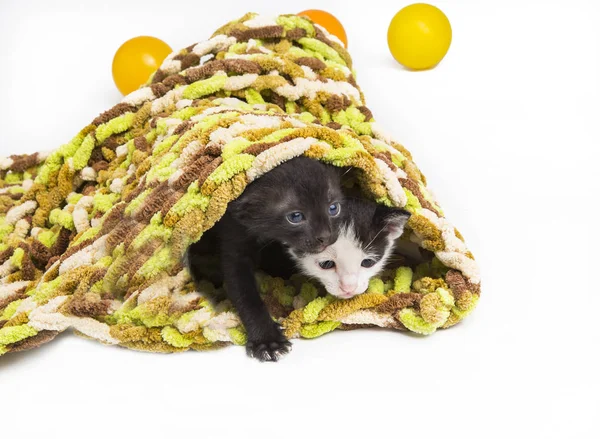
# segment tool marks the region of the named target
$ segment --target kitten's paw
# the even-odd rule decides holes
[[[291,342],[282,335],[279,335],[275,338],[267,338],[260,340],[248,341],[246,345],[246,350],[248,355],[261,361],[277,361],[284,355],[290,352],[292,347]]]

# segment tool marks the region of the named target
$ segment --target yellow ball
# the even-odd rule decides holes
[[[114,56],[112,66],[112,73],[114,81],[117,87],[122,94],[126,95],[137,89],[142,85],[146,83],[152,73],[158,69],[166,57],[172,50],[167,44],[158,38],[147,36],[140,36],[130,39],[121,45]]]
[[[408,6],[400,10],[393,18],[389,26],[387,36],[389,49],[396,60],[405,67],[412,70],[422,70],[434,67],[443,59],[449,48],[452,37],[452,30],[449,20],[441,10],[434,6],[422,3],[416,3]]]

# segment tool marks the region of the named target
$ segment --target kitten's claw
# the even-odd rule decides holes
[[[287,339],[282,337],[278,340],[248,341],[246,345],[246,350],[248,355],[257,359],[260,361],[277,361],[284,355],[290,352],[292,345]]]

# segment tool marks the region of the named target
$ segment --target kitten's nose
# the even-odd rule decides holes
[[[340,279],[340,286],[341,290],[345,293],[354,293],[356,290],[358,286],[358,280],[356,275],[348,275],[350,276],[345,276]]]
[[[320,244],[326,245],[330,245],[332,243],[331,241],[332,235],[331,233],[327,231],[328,232],[322,232],[318,237],[317,235],[316,239]]]

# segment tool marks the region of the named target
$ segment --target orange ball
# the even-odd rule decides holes
[[[147,82],[151,74],[157,70],[167,56],[173,51],[165,42],[157,38],[148,36],[140,36],[131,39],[122,44],[114,55],[112,66],[112,71],[113,79],[117,87],[122,94],[126,95],[134,91]]]
[[[348,46],[347,36],[344,28],[341,23],[336,17],[329,13],[325,11],[313,9],[314,10],[306,10],[299,13],[296,15],[307,17],[316,23],[324,27],[330,33],[334,35],[340,39],[343,43],[347,49]]]

